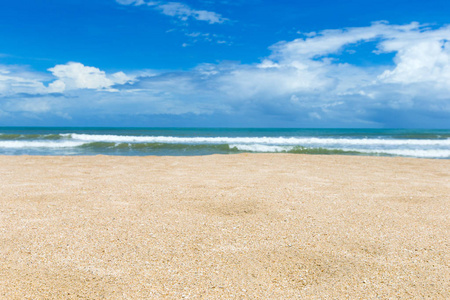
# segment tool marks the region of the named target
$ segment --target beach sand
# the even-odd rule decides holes
[[[345,299],[423,299],[450,299],[450,160],[436,160],[378,157],[295,155],[283,154],[239,154],[192,157],[121,157],[107,156],[73,157],[0,156],[0,299]]]

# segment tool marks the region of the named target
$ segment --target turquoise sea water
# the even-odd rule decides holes
[[[247,152],[299,153],[312,154],[371,155],[382,156],[402,156],[428,158],[450,159],[450,130],[371,129],[255,129],[243,128],[239,129],[211,128],[76,128],[0,127],[0,155],[95,155],[99,154],[110,155],[140,156],[145,155],[173,155],[180,156],[218,154],[229,154]]]

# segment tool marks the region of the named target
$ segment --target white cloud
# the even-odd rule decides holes
[[[45,92],[46,88],[42,82],[48,77],[38,73],[28,71],[24,67],[12,66],[4,66],[0,65],[0,96],[7,96],[22,93],[28,93],[32,94],[37,93],[41,93]]]
[[[109,75],[97,68],[83,65],[83,64],[76,62],[70,62],[64,65],[56,65],[55,67],[48,69],[58,79],[49,84],[49,91],[54,92],[61,93],[68,90],[85,89],[105,89],[117,84],[123,84],[134,79],[121,72],[119,72]]]
[[[379,77],[380,80],[389,83],[401,83],[405,84],[420,83],[432,83],[440,87],[446,87],[450,89],[450,27],[445,27],[438,30],[423,32],[417,32],[409,33],[407,38],[387,41],[381,44],[382,51],[389,52],[397,52],[395,59],[396,65],[394,69],[383,72]]]
[[[299,38],[289,42],[283,41],[276,44],[271,47],[273,53],[270,58],[283,61],[293,61],[309,59],[328,55],[342,50],[344,46],[357,43],[358,42],[371,40],[386,35],[395,31],[400,26],[392,26],[382,22],[377,22],[368,27],[351,28],[335,30],[325,30],[318,33],[310,34],[304,34],[308,38]],[[407,25],[404,29],[411,27],[411,25]]]
[[[257,97],[262,98],[270,98],[277,97],[298,92],[312,92],[318,89],[324,89],[333,85],[334,80],[323,77],[320,69],[313,69],[308,66],[302,66],[298,65],[295,67],[287,66],[272,68],[261,68],[257,67],[243,68],[239,68],[223,76],[219,79],[222,91],[234,98],[245,99]]]
[[[146,2],[142,0],[116,0],[117,3],[124,5],[132,5],[136,6],[145,5],[152,7],[159,11],[163,14],[169,16],[176,17],[182,21],[186,21],[190,18],[200,21],[205,21],[209,23],[209,24],[222,23],[229,19],[223,17],[219,14],[214,12],[203,10],[199,10],[193,9],[187,5],[179,2],[168,2],[154,1]]]
[[[414,22],[406,25],[390,25],[385,22],[377,22],[368,27],[348,28],[340,30],[326,30],[310,35],[303,39],[297,39],[290,42],[280,42],[271,47],[274,52],[257,67],[264,69],[273,69],[271,78],[268,83],[262,84],[262,88],[267,90],[267,86],[274,85],[273,91],[280,89],[287,94],[295,92],[308,92],[313,89],[320,93],[334,91],[336,96],[355,94],[373,99],[376,94],[373,90],[375,85],[379,91],[388,90],[387,84],[433,83],[436,87],[435,92],[440,93],[439,89],[450,89],[450,27],[445,27],[438,29],[431,29]],[[374,51],[374,56],[384,53],[395,52],[394,67],[382,66],[368,68],[349,64],[330,59],[328,55],[340,55],[346,47],[374,41],[378,47]],[[260,76],[247,76],[247,81],[259,80]],[[296,69],[285,78],[289,68]],[[246,78],[239,78],[239,84],[242,85]],[[286,84],[293,80],[295,84]],[[399,86],[399,91],[405,90]],[[278,77],[281,83],[274,77]]]
[[[335,122],[371,125],[383,122],[384,111],[409,111],[426,116],[439,114],[450,115],[450,27],[431,28],[415,23],[404,25],[390,25],[384,22],[378,22],[366,27],[326,30],[288,42],[280,42],[270,48],[274,52],[257,64],[222,63],[218,64],[203,64],[189,71],[158,73],[144,71],[131,75],[120,72],[109,74],[95,67],[73,62],[48,69],[55,76],[50,80],[50,74],[45,75],[7,67],[0,67],[0,96],[28,93],[40,94],[60,91],[66,96],[82,98],[86,106],[99,113],[120,114],[136,111],[152,114],[205,114],[242,112],[253,114],[288,116],[294,120],[302,118],[316,122]],[[357,55],[363,43],[365,52],[369,44],[374,51],[363,59],[376,59],[378,55],[392,53],[396,56],[392,62],[364,66],[345,62],[349,49]],[[65,106],[56,100],[45,102],[44,111],[50,111],[49,105],[59,105],[58,113],[63,114],[70,110],[70,105]],[[21,109],[38,113],[39,109],[28,102],[22,102]],[[7,114],[13,111],[12,106],[5,107],[0,104],[0,110]],[[193,38],[201,36],[200,32],[191,34]],[[105,93],[114,89],[116,93]]]
[[[45,100],[41,101],[35,101],[35,99],[29,100],[31,99],[27,99],[25,100],[21,100],[17,101],[13,107],[13,110],[24,112],[35,113],[45,113],[51,111],[52,107],[50,103],[49,102]]]
[[[142,5],[146,3],[142,0],[116,0],[117,3],[124,5],[132,5],[130,4],[137,5]]]
[[[199,42],[206,42],[219,44],[228,45],[233,44],[229,41],[230,37],[228,37],[221,35],[211,33],[199,32],[190,32],[184,31],[184,35],[189,38],[190,45]]]

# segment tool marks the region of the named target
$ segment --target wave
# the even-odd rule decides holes
[[[398,149],[376,150],[369,150],[363,149],[365,150],[357,150],[363,154],[365,153],[375,155],[380,155],[403,156],[414,157],[427,158],[450,158],[450,150],[438,150],[430,149],[426,150],[416,149]]]
[[[308,154],[345,155],[364,155],[387,156],[403,156],[427,158],[450,158],[450,150],[437,150],[431,149],[427,150],[419,149],[386,149],[380,150],[364,149],[346,148],[338,149],[322,148],[324,147],[313,148],[297,146],[289,147],[258,145],[233,145],[232,147],[240,151],[261,152],[278,152],[285,153]]]
[[[309,137],[189,137],[167,136],[140,136],[118,135],[104,135],[88,134],[67,133],[63,134],[0,134],[0,141],[19,141],[54,140],[69,140],[87,142],[103,142],[126,143],[141,143],[184,144],[250,144],[280,146],[334,146],[343,145],[352,146],[352,145],[381,146],[450,146],[450,138],[440,138],[428,139],[420,138],[416,135],[409,135],[408,137],[414,136],[417,138],[357,138],[341,137],[331,138]]]
[[[163,136],[131,136],[109,135],[95,135],[70,133],[62,135],[73,139],[88,142],[105,142],[128,143],[156,143],[197,144],[249,144],[282,145],[302,146],[311,145],[356,145],[379,146],[399,146],[403,145],[418,146],[450,146],[450,139],[437,139],[433,140],[417,139],[402,139],[354,138],[326,138],[286,137],[185,137]]]
[[[248,145],[244,145],[235,144],[230,146],[230,148],[245,152],[254,152],[259,153],[257,152],[270,153],[284,153],[307,154],[345,154],[354,155],[363,154],[362,152],[354,150],[329,149],[320,147],[318,148],[310,148],[298,146],[275,146],[256,144]]]
[[[89,142],[65,140],[58,141],[0,141],[0,148],[9,149],[78,149],[80,154],[86,153],[101,153],[105,154],[112,153],[127,153],[131,152],[153,154],[151,153],[168,154],[201,154],[224,153],[239,153],[243,152],[266,153],[284,153],[307,154],[338,155],[364,155],[387,156],[405,156],[427,158],[450,158],[450,150],[446,149],[382,149],[342,148],[309,147],[297,146],[254,144],[184,144],[162,143],[126,143],[104,142]]]
[[[450,139],[403,139],[387,137],[366,138],[345,136],[337,137],[292,137],[287,136],[269,137],[232,137],[218,136],[210,137],[160,136],[118,135],[72,133],[50,134],[0,134],[0,148],[5,153],[21,154],[34,153],[56,153],[65,155],[82,154],[159,155],[195,155],[219,153],[233,153],[250,152],[316,154],[358,155],[393,156],[405,156],[427,158],[450,158]]]

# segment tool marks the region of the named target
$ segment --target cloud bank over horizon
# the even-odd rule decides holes
[[[186,71],[141,70],[110,72],[78,62],[55,65],[46,72],[36,72],[23,66],[0,65],[0,125],[14,124],[15,118],[28,119],[30,123],[42,124],[49,119],[62,120],[68,124],[75,124],[99,118],[110,120],[112,125],[118,120],[127,119],[130,125],[152,124],[164,116],[172,116],[187,121],[197,119],[196,125],[215,126],[356,127],[449,127],[450,103],[450,26],[435,27],[415,22],[404,25],[392,25],[384,21],[373,23],[369,26],[327,30],[301,34],[297,39],[279,42],[269,47],[271,54],[252,65],[235,62],[204,63]],[[164,4],[137,0],[116,0],[123,5],[151,5],[159,7],[163,13],[182,19],[193,18],[211,23],[220,23],[226,20],[219,15],[203,14],[174,2]],[[365,62],[358,61],[355,54],[364,52]]]

